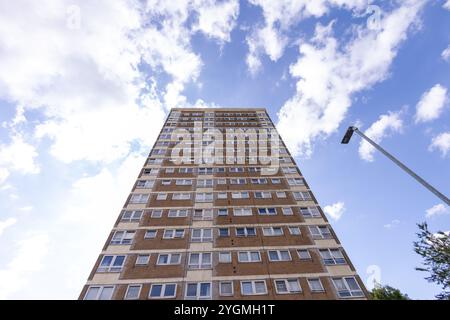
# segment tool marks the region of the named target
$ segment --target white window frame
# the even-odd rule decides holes
[[[341,298],[343,298],[364,297],[364,293],[360,285],[354,276],[350,276],[346,277],[342,277],[332,278],[332,281],[338,296]],[[354,282],[358,287],[358,289],[354,289],[350,288],[350,286],[348,282],[348,279],[352,279]],[[345,288],[344,290],[338,288],[336,284],[337,281],[341,281]],[[343,295],[343,292],[348,292],[348,294]]]
[[[247,207],[240,207],[238,208],[233,208],[233,215],[236,216],[252,216],[252,209]]]
[[[173,193],[172,198],[172,200],[190,200],[191,198],[191,194],[189,193]]]
[[[111,300],[114,294],[115,288],[115,286],[111,285],[106,285],[102,286],[96,285],[92,285],[94,286],[89,286],[84,296],[83,300]],[[89,292],[89,291],[93,289],[98,289],[98,291],[94,298],[92,299],[87,299]],[[100,299],[105,289],[111,289],[111,292],[108,298],[106,299]]]
[[[155,180],[147,180],[139,179],[136,184],[136,189],[149,189],[153,188],[154,184],[155,184]]]
[[[211,192],[203,192],[199,193],[196,193],[195,200],[197,202],[203,203],[204,202],[213,202],[214,200],[214,194]]]
[[[301,236],[302,233],[301,232],[300,226],[288,226],[288,228],[290,235],[299,236]]]
[[[212,220],[213,218],[213,209],[194,209],[193,216],[193,220]],[[197,213],[201,212],[201,214],[200,215]]]
[[[230,229],[228,228],[223,227],[225,228],[218,228],[218,236],[221,237],[229,237],[230,235]],[[220,229],[221,230],[227,230],[227,235],[221,235]]]
[[[240,226],[235,228],[235,235],[238,237],[253,237],[257,236],[257,231],[256,227],[250,227]],[[238,229],[243,229],[244,231],[244,235],[239,235],[238,233]],[[254,230],[254,234],[249,234],[248,230],[250,229],[252,229]]]
[[[230,251],[223,251],[218,253],[218,257],[219,263],[231,263],[232,261],[232,255]],[[223,256],[227,256],[226,260],[225,258],[224,260]]]
[[[228,195],[227,192],[218,192],[217,195],[217,199],[220,200],[224,200],[228,199]]]
[[[232,196],[232,199],[249,199],[249,192],[245,191],[246,192],[231,192]]]
[[[159,201],[163,201],[167,200],[167,198],[168,194],[166,193],[158,193],[156,197],[156,200]]]
[[[163,213],[163,210],[161,209],[153,209],[151,212],[151,218],[161,218]]]
[[[191,232],[191,242],[201,243],[204,242],[212,242],[213,238],[213,229],[211,228],[193,228]],[[194,237],[195,230],[196,231],[200,231],[200,236],[198,237]],[[209,230],[210,234],[211,235],[205,235]]]
[[[276,197],[279,199],[286,199],[287,197],[287,195],[285,191],[277,191],[276,193]]]
[[[238,262],[243,263],[252,263],[261,262],[261,253],[258,251],[250,250],[248,251],[239,251],[238,254]],[[254,260],[253,257],[254,253],[258,255],[258,260]],[[245,255],[246,257],[245,259],[241,259],[241,255]]]
[[[112,273],[121,272],[125,264],[127,256],[125,255],[114,255],[106,254],[108,255],[103,255],[103,256],[97,269],[98,274],[99,273]],[[113,257],[109,265],[107,266],[102,266],[102,264],[106,257]],[[123,257],[122,263],[120,266],[115,264],[116,260],[120,257]]]
[[[187,282],[185,288],[185,299],[194,300],[208,300],[212,298],[212,283],[210,282]],[[209,286],[209,295],[207,296],[202,296],[200,295],[201,289],[201,285],[204,284],[208,284]],[[195,284],[197,285],[196,290],[196,295],[194,296],[187,296],[188,290],[189,285],[192,285]]]
[[[233,281],[220,281],[219,284],[219,295],[222,296],[233,296],[234,294],[234,288]],[[221,286],[225,284],[230,284],[231,286],[231,292],[227,293],[224,293]]]
[[[325,265],[343,265],[347,264],[346,260],[342,252],[339,248],[326,248],[324,249],[319,249],[319,253],[321,257],[324,264]]]
[[[153,283],[150,288],[148,296],[149,299],[166,299],[175,298],[177,293],[177,284],[175,283]],[[153,286],[161,286],[160,296],[151,296]],[[165,295],[166,287],[170,285],[170,286],[174,285],[174,294],[169,296],[167,296]]]
[[[188,209],[169,209],[168,214],[168,218],[184,218],[188,216],[190,210]]]
[[[138,266],[148,265],[150,258],[151,254],[138,254],[136,257],[135,265]],[[139,261],[139,259],[146,259],[143,261]]]
[[[131,245],[133,241],[136,232],[133,230],[116,230],[112,236],[110,243],[112,245]],[[117,239],[114,238],[118,237],[117,238]]]
[[[311,260],[312,258],[310,252],[310,250],[306,249],[298,249],[296,250],[299,260]],[[301,252],[306,252],[308,256],[309,257],[302,257],[300,253]]]
[[[309,287],[311,292],[325,292],[325,290],[323,286],[322,282],[320,278],[309,278],[307,279],[308,285]],[[320,284],[320,289],[313,288],[311,284],[312,281],[317,281],[318,284]]]
[[[157,229],[147,229],[146,231],[145,229],[144,238],[145,239],[155,239],[157,235],[158,231]],[[150,232],[154,232],[154,236],[148,236],[149,231]]]
[[[274,262],[281,262],[292,261],[292,257],[290,251],[291,250],[269,250],[268,249],[267,254],[269,261]],[[275,252],[277,256],[276,260],[272,258],[270,254],[274,252]],[[289,258],[287,259],[286,260],[284,256],[283,258],[282,252],[285,253],[287,252]]]
[[[265,295],[268,293],[267,289],[267,285],[265,280],[242,280],[244,281],[240,281],[240,283],[241,295],[245,296],[254,295]],[[243,287],[243,283],[251,283],[252,287],[252,293],[244,293]],[[265,292],[256,292],[256,284],[257,282],[261,282],[264,283]]]
[[[294,211],[293,211],[292,207],[282,207],[282,214],[286,216],[290,216],[294,215]]]
[[[191,179],[176,179],[176,185],[179,186],[191,186],[193,184],[193,180]]]
[[[180,239],[184,238],[185,233],[185,229],[165,229],[163,235],[162,239]],[[181,236],[180,234],[181,232]]]
[[[311,193],[307,191],[296,191],[292,193],[294,198],[294,200],[299,201],[312,201],[313,199]]]
[[[254,198],[257,199],[272,199],[272,193],[267,191],[257,191],[255,192],[254,193]],[[262,196],[258,196],[259,193]]]
[[[212,252],[191,252],[190,254],[189,252],[188,263],[188,268],[191,269],[198,270],[207,269],[211,269],[212,267]],[[193,255],[198,255],[198,263],[195,263],[191,262],[191,260]],[[209,263],[203,261],[205,256],[208,257],[209,255]]]
[[[217,213],[218,216],[228,216],[228,208],[218,208]],[[220,213],[220,212],[226,212],[226,214],[221,213],[223,214]]]
[[[181,263],[181,253],[160,253],[159,255],[158,253],[157,261],[156,265],[166,266],[167,265],[177,265]],[[161,256],[164,256],[167,255],[167,263],[160,263],[160,260]],[[175,262],[171,262],[174,255],[176,255],[178,256],[178,260]]]
[[[143,210],[123,210],[122,213],[121,222],[139,222],[141,219],[143,214]],[[129,218],[125,218],[125,215],[128,215],[129,213]],[[140,218],[136,218],[135,216],[136,215]]]
[[[320,239],[329,239],[333,238],[331,231],[328,226],[323,226],[316,225],[312,226],[309,226],[309,230],[313,238]],[[327,232],[323,232],[323,230],[325,227],[328,231]]]
[[[263,235],[266,236],[280,236],[284,235],[284,231],[282,227],[263,227]],[[275,234],[275,229],[279,229],[281,230],[281,234]],[[270,230],[270,233],[267,233],[268,230]]]
[[[300,207],[300,211],[303,217],[308,218],[320,218],[321,216],[320,210],[316,207]],[[307,211],[307,214],[305,214],[305,211]]]
[[[126,294],[125,292],[124,300],[138,300],[140,297],[141,292],[142,288],[142,285],[138,284],[129,284],[127,287]],[[130,287],[138,287],[139,289],[137,295],[137,297],[131,297],[133,298],[128,297],[129,291],[130,291]]]
[[[132,194],[130,198],[130,204],[145,204],[148,202],[149,198],[149,194],[143,194],[139,193],[137,194]]]
[[[274,279],[274,286],[277,294],[292,294],[301,293],[302,291],[302,289],[298,279],[296,278],[290,278],[286,279]],[[282,292],[281,293],[278,289],[277,282],[284,282],[285,288],[286,286],[286,291]],[[294,290],[291,285],[291,282],[296,282],[297,286],[298,286],[298,290]]]
[[[260,207],[262,208],[257,208],[258,211],[258,215],[269,216],[275,216],[277,215],[277,211],[276,208],[268,207]],[[271,213],[272,209],[274,212],[275,213]],[[262,212],[264,213],[261,213]]]

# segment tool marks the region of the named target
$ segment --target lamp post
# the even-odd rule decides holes
[[[353,136],[353,133],[357,133],[359,135],[364,139],[370,144],[382,153],[410,175],[430,191],[438,197],[445,203],[450,207],[450,200],[443,194],[436,189],[423,179],[393,156],[380,146],[361,132],[358,128],[354,126],[350,126],[342,140],[341,144],[348,144]]]

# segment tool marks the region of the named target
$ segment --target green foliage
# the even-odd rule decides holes
[[[379,285],[377,285],[372,291],[370,294],[370,298],[373,300],[410,300],[407,294],[403,294],[400,290],[387,285],[383,286]]]
[[[438,299],[443,300],[450,300],[450,239],[448,234],[441,232],[434,234],[429,231],[426,222],[417,225],[420,230],[417,234],[419,240],[414,243],[414,251],[423,257],[423,267],[417,268],[415,270],[427,272],[431,275],[425,277],[425,279],[442,287],[443,291],[435,297]]]

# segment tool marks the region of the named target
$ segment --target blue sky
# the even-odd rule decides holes
[[[168,112],[171,107],[266,107],[314,192],[364,281],[378,275],[382,283],[397,287],[414,298],[431,299],[440,289],[422,279],[426,275],[414,270],[421,260],[413,251],[417,222],[427,221],[433,231],[450,231],[450,208],[355,136],[349,145],[343,146],[340,141],[348,126],[355,124],[448,196],[450,192],[450,114],[449,110],[450,58],[450,1],[409,0],[405,1],[322,0],[318,1],[216,1],[212,0],[160,1],[98,1],[89,4],[81,1],[23,1],[0,3],[0,242],[0,298],[76,298]]]

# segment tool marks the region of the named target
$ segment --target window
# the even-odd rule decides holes
[[[203,229],[192,229],[191,236],[191,242],[211,242],[212,240],[212,229],[210,228],[207,228]]]
[[[325,291],[322,284],[320,279],[318,278],[312,278],[307,280],[310,288],[311,292],[323,292]]]
[[[148,158],[147,164],[150,165],[157,164],[161,164],[163,161],[163,159],[159,158],[158,159],[154,158],[150,158],[149,160]],[[170,135],[167,135],[166,139],[170,139]]]
[[[249,193],[247,192],[232,192],[232,198],[235,199],[248,199],[249,197]]]
[[[293,196],[295,200],[301,201],[305,201],[312,200],[312,197],[310,193],[308,192],[293,192]]]
[[[281,179],[279,178],[272,178],[271,181],[272,184],[281,184]]]
[[[207,174],[209,175],[213,174],[213,168],[198,168],[198,174],[201,175],[207,175]]]
[[[149,198],[149,194],[132,194],[130,199],[130,203],[135,204],[145,204],[147,203]]]
[[[152,284],[149,294],[149,298],[173,298],[176,296],[176,292],[177,284],[171,283],[166,283],[164,284]]]
[[[170,185],[171,184],[171,180],[169,179],[163,179],[165,180],[161,180],[161,185],[166,186]]]
[[[257,167],[250,167],[249,166],[248,171],[252,173],[257,173],[261,171],[261,168]]]
[[[175,168],[166,168],[165,171],[165,173],[170,173],[171,174],[175,172]]]
[[[252,214],[252,209],[250,208],[234,208],[233,211],[234,216],[251,216]]]
[[[258,251],[242,251],[238,252],[238,261],[241,262],[247,263],[248,262],[260,262],[261,260],[260,252]]]
[[[193,219],[196,220],[212,220],[213,216],[213,210],[211,209],[195,209],[194,212]]]
[[[147,265],[149,261],[150,257],[150,255],[148,254],[144,254],[142,255],[138,255],[136,259],[135,265]]]
[[[218,230],[220,238],[221,237],[228,237],[229,235],[229,229],[227,228],[219,228]]]
[[[288,228],[291,235],[301,235],[301,232],[300,227],[296,226],[289,226]]]
[[[188,283],[186,286],[185,298],[188,299],[197,299],[195,300],[204,299],[211,299],[211,283],[207,282],[200,282],[198,283]]]
[[[287,180],[289,185],[292,186],[304,186],[305,184],[303,179],[297,178],[288,178]]]
[[[111,300],[114,290],[114,286],[92,286],[90,287],[89,287],[85,295],[84,300]]]
[[[267,179],[263,178],[252,178],[251,181],[252,184],[267,184]]]
[[[102,259],[100,265],[97,270],[97,272],[121,272],[124,264],[125,259],[126,255],[104,255]]]
[[[143,170],[143,175],[151,175],[153,176],[158,174],[159,170],[160,169],[152,168],[148,168]]]
[[[158,193],[156,199],[157,200],[166,200],[167,198],[167,193]]]
[[[346,264],[345,258],[344,257],[342,253],[339,249],[320,249],[319,252],[322,258],[325,265],[329,265]]]
[[[298,252],[297,253],[300,260],[310,260],[311,258],[311,256],[309,250],[305,249],[300,249],[296,251]]]
[[[180,239],[184,237],[184,229],[166,229],[165,231],[164,229],[163,239]]]
[[[219,263],[231,263],[232,261],[231,252],[219,252]]]
[[[128,300],[135,299],[139,299],[140,293],[142,286],[140,285],[128,285],[128,287],[125,295],[125,299]]]
[[[305,218],[312,218],[321,217],[321,215],[318,208],[316,207],[302,207],[301,206],[300,211]]]
[[[242,185],[246,184],[246,179],[240,178],[234,178],[230,179],[230,184],[235,185]]]
[[[139,222],[143,214],[143,211],[141,210],[134,211],[130,211],[126,210],[128,211],[123,211],[121,221],[124,222]]]
[[[231,281],[221,281],[219,284],[219,292],[220,296],[233,296],[233,282]]]
[[[179,174],[180,173],[184,174],[193,173],[193,168],[179,168],[178,172],[179,170]]]
[[[156,238],[157,232],[157,230],[155,229],[149,229],[151,230],[146,230],[144,237],[144,239],[151,239]]]
[[[338,293],[338,296],[342,298],[351,297],[359,297],[364,296],[364,294],[355,278],[353,277],[344,277],[342,278],[334,278],[332,279],[335,287]]]
[[[220,185],[226,185],[226,179],[220,178],[222,179],[217,179],[217,184]]]
[[[170,253],[168,254],[159,254],[157,262],[157,265],[175,265],[180,264],[181,258],[181,254],[177,253]]]
[[[282,172],[286,174],[293,174],[297,173],[297,169],[294,167],[282,167]]]
[[[200,188],[209,188],[213,187],[213,180],[211,179],[201,179],[197,180],[197,187]]]
[[[244,172],[244,168],[240,167],[230,167],[229,170],[230,173],[240,173]]]
[[[113,236],[111,240],[111,245],[128,245],[132,243],[134,235],[135,235],[135,231],[116,231]]]
[[[263,227],[263,232],[264,236],[278,236],[283,235],[283,231],[281,227],[265,227],[264,229]]]
[[[154,209],[156,210],[152,210],[151,213],[151,218],[161,218],[162,216],[163,210],[159,209]]]
[[[267,294],[267,291],[266,284],[265,280],[255,280],[253,281],[241,281],[241,294],[244,295],[262,295]]]
[[[272,198],[272,196],[270,192],[254,192],[254,195],[256,199],[268,199]]]
[[[216,173],[225,173],[225,168],[221,167],[216,167],[218,168],[215,168]]]
[[[258,214],[261,215],[276,215],[277,213],[275,208],[258,208]]]
[[[211,256],[213,255],[209,252],[203,252],[201,253],[190,253],[189,258],[189,268],[194,269],[207,269],[212,267],[212,261]]]
[[[292,215],[294,214],[292,208],[290,207],[283,207],[282,210],[283,215]]]
[[[196,193],[196,202],[212,202],[213,200],[213,193]]]
[[[227,216],[228,214],[228,209],[224,208],[220,208],[219,210],[218,208],[218,216]]]
[[[327,226],[309,226],[309,229],[311,233],[314,238],[320,238],[325,239],[332,238],[332,235],[330,231]]]
[[[272,261],[276,262],[279,261],[289,261],[291,260],[291,256],[289,250],[269,250],[268,253],[269,260]]]
[[[168,213],[168,217],[170,218],[174,218],[187,217],[189,213],[189,210],[187,209],[170,209]]]
[[[192,185],[192,180],[190,179],[177,179],[176,181],[176,185],[183,186],[187,186]]]
[[[191,194],[189,193],[174,193],[172,196],[172,200],[190,200],[191,196]]]
[[[217,194],[217,199],[227,199],[227,192],[220,192],[218,193]]]
[[[237,227],[236,230],[236,236],[245,237],[252,236],[256,236],[256,228],[252,227]]]
[[[274,281],[277,294],[289,294],[301,292],[301,288],[299,284],[298,279],[278,279]]]
[[[282,199],[288,198],[287,197],[286,192],[282,191],[280,192],[276,192],[276,194],[277,198]]]
[[[138,180],[136,184],[136,188],[152,188],[154,186],[155,180]]]

